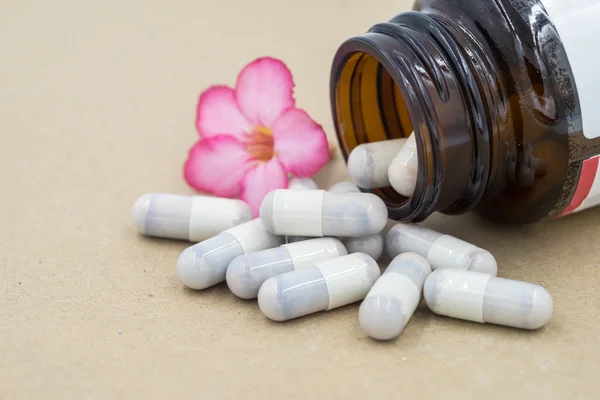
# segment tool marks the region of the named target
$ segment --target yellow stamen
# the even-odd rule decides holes
[[[260,125],[255,127],[251,133],[246,136],[247,140],[246,141],[247,150],[251,157],[258,161],[265,162],[271,160],[274,155],[274,141],[272,131],[268,128]]]

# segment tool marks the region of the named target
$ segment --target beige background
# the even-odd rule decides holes
[[[600,209],[532,227],[497,227],[474,216],[430,218],[428,225],[486,247],[498,257],[501,276],[541,283],[554,295],[555,315],[551,323],[537,333],[451,320],[420,309],[402,336],[392,343],[376,343],[360,332],[355,305],[285,323],[271,323],[260,312],[255,302],[238,300],[222,285],[198,293],[184,289],[174,274],[175,260],[187,243],[144,238],[135,233],[130,221],[130,207],[139,194],[150,191],[189,193],[180,170],[188,149],[195,140],[194,119],[197,94],[212,83],[233,83],[239,69],[256,56],[270,55],[283,59],[295,74],[298,104],[324,125],[333,139],[328,100],[329,63],[340,42],[409,7],[409,0],[218,1],[66,0],[42,1],[0,1],[0,285],[0,398],[164,398],[173,395],[189,398],[253,397],[410,398],[429,396],[439,398],[598,398],[600,391],[599,303]],[[323,186],[346,176],[340,158],[318,176]]]

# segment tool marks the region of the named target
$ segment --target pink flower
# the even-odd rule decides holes
[[[273,189],[286,188],[288,183],[288,173],[298,177],[309,177],[319,171],[329,160],[328,143],[322,127],[312,120],[306,112],[295,107],[293,93],[294,83],[291,73],[284,63],[276,59],[265,57],[256,60],[246,66],[238,76],[235,89],[225,86],[213,86],[201,94],[197,109],[197,129],[201,139],[190,150],[184,169],[184,176],[189,185],[200,191],[208,192],[220,197],[240,198],[248,203],[256,216],[263,197]]]

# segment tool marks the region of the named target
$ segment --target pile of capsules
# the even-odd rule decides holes
[[[364,193],[354,184],[347,182],[338,183],[328,190],[319,190],[312,179],[292,179],[288,188],[271,191],[261,203],[259,218],[253,219],[248,205],[238,200],[211,197],[162,194],[145,194],[138,199],[133,208],[133,220],[139,231],[145,235],[187,240],[198,243],[184,250],[177,261],[177,273],[183,284],[192,289],[201,290],[224,281],[236,296],[246,299],[258,298],[260,310],[271,320],[284,321],[364,300],[359,309],[359,323],[367,335],[380,340],[393,339],[401,333],[420,302],[422,293],[428,308],[437,314],[483,323],[491,323],[526,329],[536,329],[547,323],[553,313],[552,298],[540,285],[496,277],[498,264],[491,253],[459,239],[414,224],[398,223],[386,234],[385,247],[392,260],[382,275],[378,263],[384,249],[383,231],[388,221],[387,207],[375,194]],[[364,188],[389,186],[387,168],[401,156],[400,170],[416,167],[416,147],[404,139],[358,146],[349,157],[348,168],[354,180]],[[417,173],[405,171],[400,183],[410,193],[411,178]],[[403,148],[390,157],[390,142]],[[381,152],[388,154],[387,166],[383,164]]]

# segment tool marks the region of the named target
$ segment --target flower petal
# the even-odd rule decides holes
[[[270,127],[284,110],[295,106],[295,101],[293,95],[294,84],[291,72],[282,61],[268,57],[264,57],[256,60],[246,66],[239,74],[236,85],[236,97],[240,108],[249,121],[256,125]]]
[[[287,171],[298,177],[310,177],[320,170],[330,160],[330,154],[327,139],[324,131],[322,127],[310,118],[306,112],[300,109],[290,109],[283,114],[275,123],[272,129],[275,141],[274,146],[275,152],[286,170]]]
[[[250,207],[254,216],[258,216],[260,205],[265,195],[272,190],[287,187],[287,174],[278,159],[274,158],[269,161],[259,164],[254,168],[249,170],[243,180],[243,184],[244,188],[240,198],[246,202]]]
[[[242,113],[238,106],[235,96],[235,91],[231,88],[224,86],[212,86],[200,95],[197,110],[197,117],[196,124],[198,132],[202,138],[207,138],[223,134],[241,137],[246,132],[251,131],[252,127],[250,123]]]
[[[235,138],[228,135],[220,135],[199,141],[190,149],[187,161],[184,166],[184,176],[189,185],[198,190],[208,192],[221,197],[237,197],[242,189],[242,179],[247,172],[254,164],[250,156],[246,151],[246,146]]]

